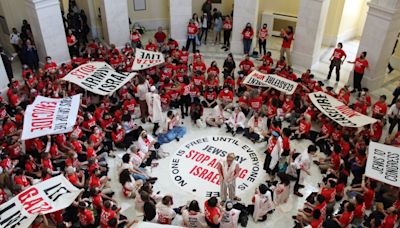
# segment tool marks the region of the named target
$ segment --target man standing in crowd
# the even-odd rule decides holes
[[[240,200],[240,198],[236,196],[236,178],[238,177],[239,173],[239,165],[235,160],[236,157],[234,153],[228,153],[227,157],[225,161],[221,161],[218,166],[218,170],[220,178],[220,188],[221,200],[224,202],[228,199],[241,201]]]
[[[20,49],[20,34],[15,27],[14,29],[13,27],[12,32],[10,35],[10,43],[13,47],[15,52],[18,53],[19,53]]]
[[[13,77],[13,73],[12,64],[13,57],[9,57],[5,52],[4,48],[2,47],[0,47],[0,52],[1,58],[3,62],[7,76],[9,80],[9,82],[12,82]]]
[[[289,65],[291,65],[291,53],[290,55],[291,44],[294,38],[294,33],[293,28],[292,26],[288,26],[286,29],[282,29],[280,35],[283,39],[280,52],[280,56],[283,57],[286,53],[286,58],[288,66]]]
[[[309,175],[311,174],[309,170],[310,170],[311,162],[310,154],[312,155],[316,153],[317,149],[314,145],[311,145],[305,150],[300,154],[296,154],[291,158],[294,159],[293,163],[294,167],[296,170],[296,180],[294,188],[294,194],[300,197],[303,197],[303,194],[299,192],[299,188],[303,188],[304,187],[303,183],[305,174]]]

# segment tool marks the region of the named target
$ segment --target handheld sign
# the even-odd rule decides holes
[[[385,183],[396,187],[400,187],[400,148],[388,145],[386,145],[374,142],[371,141],[369,145],[367,162],[365,175],[371,178]]]
[[[28,105],[25,111],[24,121],[22,135],[21,140],[25,140],[39,137],[47,135],[66,133],[72,131],[76,121],[77,116],[80,103],[80,94],[74,96],[57,99],[49,98],[41,96],[36,97],[35,101],[30,105]]]
[[[46,214],[61,210],[71,205],[82,190],[79,189],[74,186],[63,176],[59,175],[29,187],[17,195],[0,206],[0,228],[22,228],[29,227],[31,224],[39,214]]]
[[[295,82],[285,78],[278,75],[268,74],[264,74],[256,70],[254,70],[243,80],[243,84],[254,86],[271,87],[275,89],[290,95],[294,93],[297,87],[298,83]]]
[[[164,57],[162,53],[158,52],[149,51],[141,49],[136,49],[134,64],[133,63],[132,70],[135,71],[147,69],[165,62]]]
[[[88,91],[104,96],[112,94],[129,81],[134,77],[136,73],[132,73],[128,75],[122,74],[117,72],[108,64],[104,62],[89,62],[78,67],[74,69],[63,78],[62,80],[68,81],[73,83]]]

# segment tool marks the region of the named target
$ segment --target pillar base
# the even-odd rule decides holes
[[[375,74],[373,78],[366,76],[363,77],[362,82],[362,87],[365,87],[369,89],[370,91],[375,90],[381,88],[382,88],[383,84],[384,84],[384,80],[387,75],[385,74],[381,75],[378,76]],[[353,81],[352,78],[349,78],[349,82],[352,81]],[[352,85],[352,82],[351,83]]]
[[[294,51],[293,50],[291,54],[292,64],[293,66],[297,66],[298,68],[311,69],[318,63],[319,53],[314,53],[314,55],[308,55],[310,54]]]

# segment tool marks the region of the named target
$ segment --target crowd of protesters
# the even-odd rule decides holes
[[[293,39],[293,29],[289,27],[282,31],[283,41],[281,55],[275,64],[271,52],[266,51],[267,26],[263,26],[259,39],[264,55],[259,59],[251,59],[248,54],[237,65],[232,54],[228,54],[223,66],[218,66],[214,60],[208,67],[192,39],[191,26],[196,26],[192,20],[188,26],[188,44],[181,48],[173,38],[168,38],[161,28],[154,35],[155,40],[143,41],[140,33],[132,28],[131,39],[122,50],[95,40],[77,42],[73,37],[76,30],[68,27],[67,34],[72,62],[59,64],[47,56],[43,68],[23,62],[22,81],[12,80],[6,94],[7,99],[2,99],[0,105],[0,133],[1,147],[0,204],[32,185],[57,175],[63,175],[75,186],[84,190],[74,203],[65,209],[37,218],[31,226],[36,227],[52,224],[58,227],[119,227],[130,226],[133,222],[120,213],[121,208],[113,197],[115,188],[110,186],[110,178],[117,178],[121,184],[123,196],[133,204],[138,214],[142,213],[144,221],[170,225],[178,214],[182,215],[184,227],[237,227],[238,223],[246,224],[246,218],[249,214],[255,222],[263,222],[273,215],[276,206],[287,203],[291,191],[295,197],[306,197],[305,204],[293,218],[295,227],[359,227],[395,227],[400,210],[400,189],[364,176],[368,151],[368,143],[372,141],[400,147],[400,100],[396,100],[400,93],[396,89],[394,102],[388,104],[384,95],[373,102],[367,88],[363,88],[354,96],[346,85],[336,93],[334,89],[315,79],[310,69],[298,76],[286,61],[285,56],[290,58],[290,43]],[[215,196],[202,203],[190,198],[187,205],[174,205],[174,196],[153,192],[153,185],[157,183],[157,177],[152,176],[149,168],[158,166],[158,159],[169,155],[161,150],[161,145],[183,138],[187,130],[182,121],[188,117],[198,128],[225,127],[227,134],[242,135],[254,143],[265,143],[265,151],[258,152],[265,155],[264,169],[269,181],[258,186],[249,206],[234,199],[220,201]],[[110,96],[99,96],[61,79],[77,66],[92,61],[105,61],[120,72],[131,72],[135,49],[140,47],[152,51],[163,52],[166,60],[164,64],[139,71],[136,77]],[[77,120],[72,132],[36,138],[24,141],[20,140],[24,118],[24,110],[38,95],[55,98],[75,95],[83,93]],[[322,91],[334,97],[358,112],[379,120],[373,124],[358,128],[343,127],[320,112],[312,103],[307,93]],[[287,95],[272,88],[251,87],[242,83],[243,79],[255,69],[263,73],[273,73],[298,83],[295,94]],[[304,187],[304,178],[313,175],[309,169],[315,162],[324,177],[318,185],[320,191],[304,196],[300,191]],[[116,158],[120,154],[121,164],[118,168],[117,177],[109,177],[107,160]],[[296,151],[291,144],[294,140],[301,140],[309,146],[303,151]],[[154,124],[153,131],[147,131],[137,122],[136,117],[143,123]],[[244,39],[251,33],[247,24],[243,32]],[[332,61],[345,61],[339,56],[333,55]],[[30,46],[34,39],[27,38],[23,43]],[[339,68],[341,63],[332,63],[331,70]],[[201,28],[209,28],[208,22],[201,21]],[[249,50],[249,41],[244,41],[245,52]],[[193,45],[193,55],[188,52],[189,45]],[[206,13],[201,20],[212,20]],[[295,182],[292,191],[290,185],[291,181]],[[229,47],[229,34],[225,43]],[[207,5],[203,11],[210,12]]]

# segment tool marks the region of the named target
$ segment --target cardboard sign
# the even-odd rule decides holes
[[[80,105],[80,94],[71,97],[67,97],[59,99],[48,98],[41,96],[36,97],[35,101],[30,105],[28,105],[25,111],[23,129],[22,133],[21,140],[25,140],[39,137],[47,135],[58,134],[64,133],[71,132],[76,121],[79,107]]]
[[[294,93],[297,87],[298,83],[295,82],[280,76],[271,74],[264,74],[256,70],[253,70],[243,81],[243,83],[249,85],[254,86],[271,87],[275,89],[290,95]]]
[[[29,227],[36,217],[40,214],[48,214],[65,208],[71,205],[79,194],[80,194],[81,190],[72,185],[64,176],[60,175],[39,183],[28,188],[0,206],[0,228],[22,228]]]
[[[385,183],[396,187],[400,187],[400,148],[388,145],[386,145],[374,142],[371,141],[369,145],[368,155],[365,175],[371,178]]]
[[[362,114],[355,111],[333,97],[323,92],[315,92],[308,95],[311,100],[316,107],[323,113],[330,118],[342,126],[347,127],[362,127],[362,126],[375,123],[377,120],[368,116]]]
[[[134,62],[132,66],[132,70],[135,71],[147,69],[165,62],[163,53],[157,52],[149,51],[141,49],[136,49],[135,58]]]
[[[182,145],[177,152],[173,154],[170,161],[169,170],[172,181],[182,190],[192,194],[197,197],[203,197],[203,199],[213,196],[220,197],[220,186],[219,173],[217,169],[218,163],[226,160],[227,153],[234,152],[236,156],[236,160],[240,168],[239,175],[236,181],[236,194],[240,195],[250,189],[253,191],[253,186],[258,183],[260,177],[262,172],[262,162],[259,157],[259,153],[249,145],[236,138],[221,136],[209,136],[192,140]]]
[[[73,83],[88,91],[104,96],[113,94],[116,91],[134,77],[136,73],[131,73],[128,75],[116,72],[110,65],[104,62],[89,62],[78,67],[74,69],[67,75],[62,79]]]

